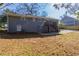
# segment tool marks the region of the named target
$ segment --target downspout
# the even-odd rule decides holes
[[[59,30],[59,26],[60,20],[57,20],[56,23],[56,32],[57,32],[61,31]]]
[[[9,19],[8,15],[6,15],[7,17],[7,32],[9,32]]]

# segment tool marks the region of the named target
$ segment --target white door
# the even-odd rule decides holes
[[[17,31],[21,32],[20,31],[22,30],[22,26],[21,25],[17,25]]]

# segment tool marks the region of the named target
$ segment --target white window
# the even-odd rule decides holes
[[[21,25],[17,25],[17,31],[21,31],[22,29]]]

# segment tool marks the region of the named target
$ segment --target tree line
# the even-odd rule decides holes
[[[46,6],[47,8],[48,4],[49,6],[52,4],[46,3],[20,3],[22,4],[18,3],[19,4],[13,3],[0,3],[0,11],[4,10],[3,11],[3,12],[0,16],[0,27],[2,23],[3,24],[6,23],[6,18],[5,13],[10,12],[8,13],[13,13],[22,14],[29,15],[40,16],[38,15],[43,16],[45,17],[48,16],[48,12],[47,14],[46,10],[44,10]],[[65,16],[68,14],[68,13],[72,15],[75,14],[73,15],[77,16],[77,19],[79,19],[79,10],[78,12],[79,8],[79,4],[77,3],[62,3],[58,4],[54,3],[52,6],[53,8],[54,6],[56,10],[60,10],[61,8],[65,8],[66,10],[65,14],[62,15]],[[17,5],[15,9],[16,10],[12,10],[9,8],[8,7],[12,5],[15,5],[13,6]],[[41,14],[40,12],[41,10]]]

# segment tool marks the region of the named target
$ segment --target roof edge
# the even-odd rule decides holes
[[[39,18],[50,19],[59,20],[57,19],[48,17],[38,16],[26,15],[19,14],[11,13],[5,13],[6,15],[11,16],[16,16],[21,17],[32,18]]]

